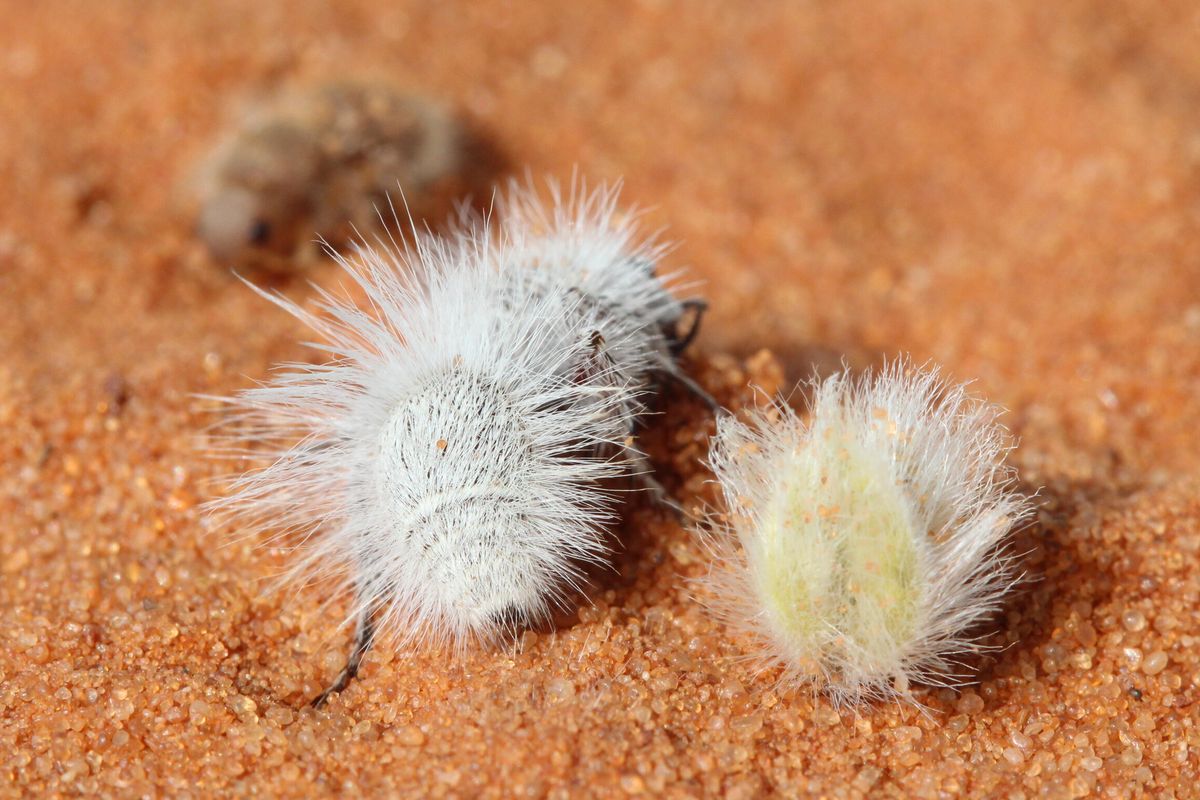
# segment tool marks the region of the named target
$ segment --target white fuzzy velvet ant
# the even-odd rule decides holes
[[[960,657],[982,649],[977,625],[995,613],[1015,579],[1013,557],[1004,547],[1007,535],[1030,511],[1029,501],[1013,489],[1014,473],[1003,464],[1009,439],[996,420],[996,409],[939,380],[935,372],[918,370],[902,361],[857,381],[842,373],[815,385],[810,420],[806,423],[783,403],[753,414],[748,424],[728,415],[720,419],[711,459],[728,511],[712,520],[708,533],[717,557],[707,581],[715,609],[735,628],[741,628],[759,642],[762,659],[782,667],[782,684],[811,683],[842,704],[878,697],[910,697],[913,683],[953,687],[969,676]]]
[[[271,458],[269,466],[236,478],[229,494],[212,502],[213,512],[244,530],[264,530],[300,544],[291,577],[344,575],[358,632],[347,668],[317,703],[346,686],[378,632],[399,644],[465,647],[544,618],[578,586],[583,566],[606,559],[605,527],[616,515],[619,484],[640,477],[657,489],[631,439],[647,393],[662,376],[683,379],[674,357],[690,337],[675,330],[691,305],[674,299],[654,270],[659,247],[638,243],[630,223],[617,220],[614,190],[578,191],[543,208],[530,191],[514,188],[502,204],[508,215],[499,229],[488,219],[474,219],[445,237],[420,236],[409,251],[379,242],[338,260],[367,299],[361,306],[323,290],[314,313],[276,295],[269,299],[313,328],[334,360],[320,366],[290,364],[270,383],[227,400],[232,408],[223,427],[232,453]]]

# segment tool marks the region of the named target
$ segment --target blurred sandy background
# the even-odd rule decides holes
[[[1200,760],[1197,430],[1200,413],[1200,11],[1193,2],[984,2],[941,4],[882,0],[856,3],[235,3],[8,3],[0,43],[0,793],[11,796],[550,796],[1194,797]],[[903,353],[934,361],[1011,411],[1006,421],[1022,441],[1014,459],[1030,489],[1041,487],[1039,523],[1023,537],[1036,582],[1012,602],[991,641],[1011,646],[981,666],[980,684],[963,692],[924,692],[931,714],[889,705],[839,712],[805,693],[781,694],[739,659],[748,644],[725,636],[687,596],[685,577],[704,568],[700,552],[674,522],[642,504],[630,507],[616,573],[602,579],[574,622],[526,636],[514,652],[480,653],[458,663],[438,654],[370,654],[359,682],[321,712],[305,707],[345,658],[346,638],[308,597],[260,598],[261,583],[281,556],[208,538],[196,506],[215,467],[191,450],[205,419],[191,393],[228,393],[266,375],[273,361],[306,358],[298,325],[252,295],[200,248],[178,203],[177,182],[219,134],[237,97],[287,81],[380,75],[444,100],[486,136],[513,171],[626,179],[626,196],[680,244],[669,264],[690,266],[714,304],[693,363],[697,374],[731,403],[744,401],[746,379],[769,383]],[[709,417],[676,397],[648,435],[666,482],[691,501],[706,491],[698,465]],[[321,264],[302,277],[329,284],[336,272]],[[299,299],[310,291],[296,279],[278,287]]]

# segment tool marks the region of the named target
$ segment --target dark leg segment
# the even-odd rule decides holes
[[[680,371],[664,371],[663,374],[669,379],[678,383],[696,398],[702,402],[715,414],[723,411],[722,406],[702,387],[694,380]]]
[[[374,636],[374,625],[371,619],[371,611],[364,611],[357,624],[354,644],[346,665],[332,684],[315,699],[311,704],[313,708],[321,708],[333,694],[343,691],[352,679],[356,677],[363,658],[373,642]]]
[[[671,337],[672,341],[670,347],[672,355],[679,356],[691,343],[695,339],[699,332],[703,316],[709,306],[703,299],[693,298],[681,302],[684,311],[693,313],[693,320],[689,329],[682,336],[676,330]]]
[[[653,502],[660,507],[667,509],[674,513],[681,524],[690,522],[693,518],[680,503],[670,496],[665,487],[649,472],[640,472],[636,477],[650,495]]]
[[[692,314],[691,326],[683,333],[678,332],[678,320],[675,329],[667,333],[668,344],[670,353],[673,358],[678,358],[697,336],[699,332],[703,316],[709,306],[703,299],[693,298],[681,302],[684,312]],[[664,370],[665,374],[677,382],[716,413],[722,409],[718,402],[691,378],[676,370]]]

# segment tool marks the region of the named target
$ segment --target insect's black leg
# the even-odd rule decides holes
[[[362,661],[374,638],[374,625],[371,619],[371,612],[368,608],[362,612],[357,624],[354,645],[346,665],[332,684],[319,695],[311,704],[313,708],[321,708],[333,694],[343,691],[352,679],[356,677]]]
[[[652,500],[656,505],[669,510],[675,514],[681,524],[686,523],[693,518],[681,504],[669,495],[666,489],[649,471],[638,473],[637,480],[643,484],[643,488],[649,493]]]
[[[694,380],[685,374],[677,370],[663,370],[662,374],[667,378],[678,383],[710,409],[715,414],[720,413],[723,409],[716,399]]]
[[[653,468],[648,459],[644,454],[632,449],[625,452],[632,470],[631,476],[649,495],[653,503],[661,508],[668,509],[675,515],[681,524],[687,523],[693,518],[680,503],[673,498],[662,484],[654,476]]]
[[[686,333],[679,335],[677,331],[672,334],[670,348],[672,355],[677,356],[681,355],[697,336],[700,330],[702,319],[708,307],[707,303],[704,299],[695,298],[681,301],[684,311],[693,313],[693,321]]]
[[[707,301],[697,298],[681,301],[684,311],[693,313],[692,324],[685,333],[679,334],[678,329],[667,332],[668,348],[673,359],[679,357],[698,335],[703,316],[708,307]],[[715,413],[722,409],[718,402],[692,379],[676,370],[664,370],[666,375],[676,381],[706,405]]]

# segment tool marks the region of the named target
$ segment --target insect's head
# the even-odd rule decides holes
[[[236,263],[243,260],[249,251],[269,249],[277,237],[280,228],[278,215],[264,205],[259,194],[242,187],[227,187],[212,195],[202,206],[198,221],[197,232],[217,260]]]

